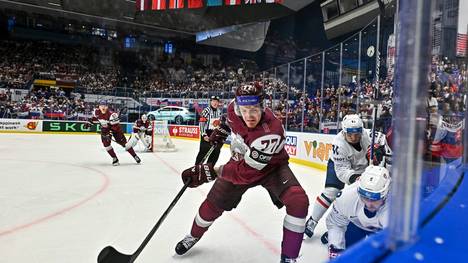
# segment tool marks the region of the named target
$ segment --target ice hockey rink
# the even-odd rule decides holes
[[[133,253],[182,187],[180,172],[193,165],[198,149],[198,141],[174,140],[178,151],[165,153],[139,153],[143,165],[137,165],[131,156],[118,145],[113,145],[120,160],[120,166],[112,167],[110,158],[102,146],[98,135],[70,135],[0,134],[0,178],[1,182],[0,201],[0,262],[75,263],[96,262],[99,251],[107,245],[112,245],[120,251],[129,254]],[[278,210],[271,202],[267,192],[260,186],[247,191],[237,209],[223,214],[215,223],[195,247],[184,256],[176,256],[174,250],[175,244],[188,233],[197,210],[212,185],[208,184],[196,189],[187,190],[139,257],[136,262],[279,262],[284,209]],[[300,165],[291,164],[292,169],[308,194],[311,204],[323,186],[324,172]],[[317,228],[317,235],[311,240],[305,240],[301,250],[300,262],[324,262],[327,258],[327,247],[321,244],[319,237],[325,230],[324,219]],[[218,165],[229,159],[229,150],[224,147]]]

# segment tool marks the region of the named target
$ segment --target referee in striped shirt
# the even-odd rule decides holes
[[[201,138],[199,152],[196,158],[195,164],[199,164],[211,147],[209,140],[209,137],[214,129],[220,124],[220,120],[222,115],[222,109],[219,108],[219,97],[213,95],[210,99],[210,105],[203,110],[200,118],[199,123]],[[219,157],[222,145],[218,145],[213,151],[209,157],[206,163],[213,163],[213,167],[217,161]]]

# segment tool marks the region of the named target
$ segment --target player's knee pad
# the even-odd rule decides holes
[[[197,218],[199,218],[206,221],[213,221],[220,216],[221,216],[224,211],[224,210],[218,207],[214,204],[208,200],[205,200],[200,207],[197,216]]]
[[[333,202],[336,198],[338,194],[341,190],[337,188],[331,187],[325,187],[325,188],[322,193],[318,196],[317,197],[317,202],[321,204],[324,207],[328,209]]]
[[[306,217],[308,211],[309,201],[308,197],[304,190],[301,186],[291,186],[286,190],[282,193],[280,198],[283,204],[286,206],[287,214],[297,217],[304,218]]]
[[[116,140],[116,142],[127,150],[131,148],[132,148],[132,146],[128,144],[127,140],[125,138],[124,140],[120,139],[121,140]]]

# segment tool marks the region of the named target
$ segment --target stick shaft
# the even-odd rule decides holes
[[[188,187],[191,181],[189,180],[188,180],[181,189],[161,217],[156,224],[149,233],[144,240],[137,250],[134,252],[131,258],[129,263],[133,263],[151,239],[160,226],[166,218],[167,216],[176,204],[185,191]],[[200,163],[201,164],[202,164],[206,161],[213,151],[217,145],[213,145],[209,150]]]
[[[142,243],[132,256],[130,262],[131,263],[135,262],[134,261],[139,255],[146,246],[155,233],[163,222],[167,216],[176,204],[187,188],[191,181],[187,181],[174,199],[161,217]]]

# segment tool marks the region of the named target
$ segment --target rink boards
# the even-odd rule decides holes
[[[285,148],[289,155],[292,162],[323,170],[327,169],[325,168],[332,149],[332,141],[334,135],[326,134],[291,132],[286,132],[286,141]],[[84,121],[41,120],[27,119],[0,119],[0,133],[21,133],[72,134],[95,134],[100,132],[100,125],[93,125],[89,128],[86,127]],[[169,130],[170,135],[177,138],[197,140],[200,135],[198,126],[184,125],[174,125],[170,124]],[[121,123],[122,130],[128,134],[132,132],[133,123]],[[227,144],[230,143],[228,138]]]

